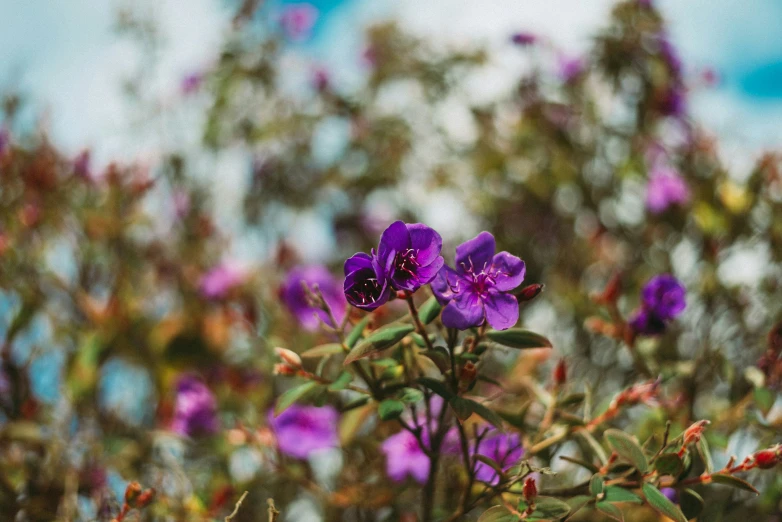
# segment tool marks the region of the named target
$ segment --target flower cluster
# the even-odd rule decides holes
[[[431,228],[421,224],[405,224],[401,220],[391,224],[382,234],[377,251],[373,249],[370,254],[357,253],[345,262],[344,269],[346,279],[344,283],[344,292],[349,304],[365,310],[374,310],[389,300],[392,289],[401,291],[414,292],[422,286],[431,282],[445,263],[440,253],[442,246],[441,236]]]
[[[206,385],[197,378],[191,375],[186,375],[180,379],[177,385],[177,393],[173,421],[170,429],[178,434],[184,436],[206,435],[216,433],[220,427],[217,417],[217,403],[215,397]]]
[[[667,274],[662,274],[654,277],[645,285],[642,291],[642,301],[641,308],[635,312],[629,323],[631,328],[636,334],[649,335],[657,335],[664,332],[666,324],[682,313],[686,306],[686,289],[674,276]]]

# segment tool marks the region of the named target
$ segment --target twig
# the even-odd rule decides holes
[[[268,522],[276,522],[278,516],[280,512],[275,508],[274,502],[272,498],[267,499],[268,506]]]
[[[225,517],[224,521],[226,522],[230,522],[237,514],[242,504],[242,503],[248,494],[247,490],[241,496],[235,505],[233,512],[229,515]]]

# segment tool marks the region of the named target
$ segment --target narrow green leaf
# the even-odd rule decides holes
[[[315,390],[321,386],[313,381],[308,381],[285,392],[278,398],[274,412],[275,417],[279,415],[296,402]]]
[[[635,437],[617,429],[610,429],[605,431],[604,435],[610,447],[621,457],[628,461],[642,473],[648,472],[648,463],[645,455],[640,445]]]
[[[597,510],[610,518],[619,522],[624,522],[624,518],[622,513],[620,509],[616,506],[606,501],[595,503],[595,507]]]
[[[351,329],[350,333],[345,337],[345,343],[349,348],[353,348],[362,336],[364,331],[372,318],[371,314],[365,317]]]
[[[433,350],[424,350],[419,353],[433,361],[440,371],[444,374],[450,367],[450,360],[448,351],[443,346],[435,346]]]
[[[686,489],[681,491],[679,497],[680,506],[685,517],[689,520],[697,517],[703,511],[705,504],[704,499],[696,492],[691,489]]]
[[[428,324],[432,322],[440,313],[442,307],[433,295],[425,303],[421,305],[418,311],[419,313],[419,317],[423,324]]]
[[[397,398],[403,402],[410,404],[415,403],[422,401],[424,397],[423,392],[417,389],[408,387],[404,389],[398,394]]]
[[[729,486],[758,494],[760,493],[756,488],[746,481],[732,475],[718,473],[711,476],[712,482]]]
[[[365,405],[370,401],[370,397],[365,395],[349,402],[340,408],[340,412],[347,412]]]
[[[653,485],[645,482],[642,487],[643,496],[645,497],[648,504],[657,512],[677,522],[688,522],[681,510]]]
[[[454,411],[457,417],[462,421],[463,421],[470,417],[474,411],[471,404],[469,400],[456,396],[452,396],[449,400],[449,404]]]
[[[308,349],[299,355],[303,358],[315,358],[332,355],[336,354],[343,353],[343,349],[341,344],[337,343],[330,343],[321,345]]]
[[[405,407],[403,402],[392,399],[386,399],[379,403],[378,414],[382,420],[392,420],[398,418],[403,412]]]
[[[604,485],[604,479],[598,474],[594,474],[590,480],[589,486],[590,494],[595,497],[603,493]]]
[[[459,419],[463,421],[470,417],[474,413],[478,415],[499,429],[503,430],[502,420],[498,414],[485,406],[471,399],[455,396],[451,396],[449,403]]]
[[[392,347],[415,329],[412,325],[390,325],[375,331],[366,338],[359,342],[348,354],[344,362],[346,365],[361,359],[373,353]]]
[[[500,416],[495,412],[484,405],[475,401],[469,400],[472,404],[473,412],[480,416],[486,421],[490,423],[497,428],[502,431],[504,431],[502,420]]]
[[[697,448],[703,462],[705,469],[707,473],[713,473],[713,463],[710,451],[709,445],[705,437],[701,437],[697,444]]]
[[[588,431],[584,430],[576,431],[576,436],[581,437],[590,447],[602,465],[606,465],[608,458],[603,448],[597,441]]]
[[[561,398],[557,400],[557,406],[561,408],[578,405],[582,403],[585,398],[585,394],[581,393],[574,393]]]
[[[589,462],[583,460],[568,456],[562,456],[558,457],[561,459],[566,461],[580,466],[585,468],[593,473],[597,473],[599,471],[599,467]]]
[[[661,475],[668,475],[678,477],[684,469],[684,464],[681,458],[675,453],[667,453],[659,456],[654,463],[654,469]]]
[[[449,400],[453,395],[447,388],[444,382],[431,378],[427,377],[424,377],[417,379],[417,382],[422,385],[444,398],[444,399]]]
[[[605,495],[604,500],[608,502],[630,502],[639,504],[643,504],[643,499],[638,495],[627,489],[617,486],[607,486],[605,489]]]
[[[776,399],[776,394],[768,388],[760,387],[756,387],[753,392],[755,403],[765,417],[771,409]]]
[[[353,377],[351,373],[347,371],[343,371],[335,381],[328,385],[327,389],[330,391],[337,391],[345,389],[352,381]]]
[[[479,461],[489,466],[501,475],[505,475],[505,472],[500,464],[494,460],[487,456],[479,454],[473,455],[474,461]]]
[[[552,497],[538,496],[535,500],[535,509],[528,520],[559,520],[566,516],[570,513],[571,509],[569,505],[563,501]]]
[[[516,522],[521,519],[519,517],[510,512],[503,506],[498,505],[490,508],[479,516],[478,522]]]
[[[486,333],[486,336],[489,340],[507,347],[518,349],[545,348],[551,348],[552,344],[547,338],[539,334],[519,328],[512,328],[505,330],[492,330]]]

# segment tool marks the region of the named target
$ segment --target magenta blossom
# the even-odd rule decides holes
[[[655,214],[659,214],[673,205],[683,205],[689,202],[690,196],[689,190],[684,180],[675,170],[668,168],[661,168],[657,167],[650,173],[646,189],[646,206],[649,211]]]
[[[225,261],[211,269],[203,275],[200,281],[200,292],[205,298],[213,300],[219,300],[225,298],[231,290],[243,284],[248,276],[247,270],[243,267],[234,261]]]
[[[340,446],[337,431],[338,412],[332,406],[321,407],[293,405],[275,418],[273,412],[269,412],[269,421],[277,440],[277,446],[282,453],[298,459],[305,459],[312,453]]]
[[[533,45],[537,40],[537,36],[531,32],[521,31],[523,32],[518,32],[512,35],[511,40],[514,44],[524,47]]]
[[[317,329],[320,321],[336,328],[340,324],[332,324],[328,314],[321,309],[311,306],[302,284],[307,284],[311,289],[315,284],[320,291],[326,304],[329,306],[336,321],[341,324],[346,314],[347,305],[341,284],[324,266],[315,265],[296,267],[289,271],[283,284],[280,289],[281,299],[288,309],[298,320],[305,329],[312,331]]]
[[[214,396],[207,386],[197,378],[191,375],[186,375],[180,379],[177,385],[177,392],[173,420],[171,427],[172,431],[183,436],[191,436],[212,434],[218,431],[219,427],[217,416],[217,404]]]
[[[686,307],[686,290],[683,284],[670,274],[662,274],[654,277],[645,285],[642,291],[642,299],[641,308],[635,312],[629,322],[630,326],[636,333],[646,335],[657,335],[663,333],[668,322],[674,319],[683,312]]]
[[[578,79],[585,71],[585,63],[583,59],[579,57],[562,57],[559,62],[559,69],[558,74],[561,80],[566,83],[571,83]]]
[[[525,264],[521,259],[506,252],[495,253],[496,245],[493,235],[483,231],[479,235],[456,248],[456,270],[444,265],[431,287],[440,304],[446,305],[442,314],[442,321],[445,326],[462,330],[481,325],[486,321],[494,328],[500,330],[510,328],[518,321],[519,309],[517,298],[508,292],[521,285],[525,275]]]
[[[478,447],[477,454],[488,457],[497,462],[506,471],[510,468],[518,463],[523,453],[519,435],[515,433],[508,434],[502,433],[487,438],[481,441]],[[477,461],[475,465],[475,475],[476,479],[489,484],[494,485],[499,484],[499,475],[490,465]]]
[[[312,5],[307,3],[294,4],[285,8],[280,18],[280,25],[288,38],[295,41],[303,40],[309,37],[318,17],[318,9]]]

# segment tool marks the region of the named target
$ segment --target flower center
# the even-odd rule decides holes
[[[468,290],[471,293],[476,294],[482,298],[486,298],[489,290],[496,285],[496,273],[492,266],[485,265],[476,273],[476,268],[470,259],[469,265],[465,263],[461,263],[465,279],[467,279],[469,287]],[[458,288],[454,290],[458,293],[462,290]]]
[[[420,267],[420,264],[417,259],[418,250],[412,249],[408,249],[404,251],[397,253],[394,260],[395,274],[394,274],[397,279],[407,280],[417,278],[416,269]]]
[[[367,271],[369,276],[358,281],[349,289],[348,294],[352,301],[364,305],[376,302],[382,292],[382,287],[376,276],[375,278],[374,272]]]

